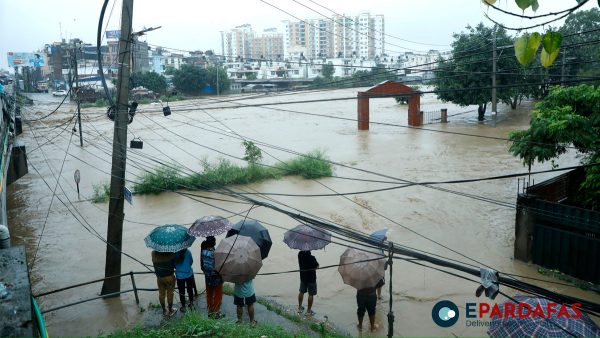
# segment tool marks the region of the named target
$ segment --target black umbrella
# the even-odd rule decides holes
[[[241,221],[233,225],[232,229],[227,233],[226,237],[230,237],[236,234],[251,237],[260,249],[261,254],[261,258],[264,259],[268,256],[272,243],[268,230],[258,222],[254,220],[244,220],[246,221]]]

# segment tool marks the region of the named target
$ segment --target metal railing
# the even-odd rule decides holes
[[[132,289],[106,294],[81,300],[67,304],[55,307],[41,311],[42,314],[48,313],[53,311],[99,299],[110,298],[126,293],[133,292],[136,300],[136,303],[139,304],[139,298],[138,291],[157,291],[157,288],[137,288],[134,275],[146,274],[150,274],[154,273],[149,271],[145,272],[135,272],[131,271],[128,273],[124,273],[119,275],[111,276],[69,286],[54,290],[33,295],[34,298],[42,297],[79,287],[101,282],[102,282],[108,279],[119,277],[130,276],[132,285]]]

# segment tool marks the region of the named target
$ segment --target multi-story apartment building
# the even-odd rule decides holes
[[[221,39],[222,55],[226,56],[229,58],[235,58],[239,57],[244,58],[251,58],[253,54],[252,51],[254,34],[250,25],[246,24],[238,26],[227,32],[221,31]]]
[[[262,35],[253,37],[252,50],[252,59],[278,59],[283,57],[284,53],[283,34],[278,32],[276,28],[268,28],[270,29],[265,29]]]
[[[139,38],[134,35],[133,38],[133,42],[132,47],[133,45],[132,54],[133,66],[132,68],[133,72],[140,72],[142,73],[150,71],[150,66],[149,47],[147,42],[139,40]]]
[[[291,21],[284,21],[285,31],[285,57],[292,59],[302,48],[304,56],[311,59],[323,57],[333,58],[338,57],[359,57],[369,61],[378,56],[383,56],[385,52],[385,24],[383,15],[372,16],[369,12],[364,12],[355,17],[337,15],[327,19],[309,19],[295,22]]]

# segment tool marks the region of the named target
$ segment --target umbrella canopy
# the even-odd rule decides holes
[[[176,252],[188,248],[193,244],[195,237],[188,235],[186,227],[176,224],[167,224],[154,228],[149,235],[144,238],[147,247],[159,252]]]
[[[239,235],[241,236],[234,236],[223,239],[215,249],[215,268],[220,274],[225,282],[243,283],[254,278],[262,266],[262,261],[259,247],[256,244],[250,237]]]
[[[553,306],[554,310],[548,319],[538,316],[534,317],[530,315],[524,318],[508,315],[507,318],[499,318],[495,316],[491,321],[488,333],[490,337],[570,337],[573,335],[577,337],[596,337],[600,336],[600,328],[585,314],[578,318],[568,318],[564,314],[559,317],[557,315],[561,306],[560,304]],[[514,298],[519,304],[509,301],[499,306],[502,313],[504,310],[504,304],[511,303],[515,305],[515,313],[518,313],[518,307],[521,303],[524,309],[520,312],[525,315],[528,311],[524,304],[528,304],[533,311],[539,304],[545,315],[548,313],[548,304],[552,302],[544,298],[524,296],[515,296]],[[574,315],[575,311],[565,304],[570,317]]]
[[[228,219],[218,216],[208,215],[210,216],[204,216],[198,219],[192,224],[188,230],[188,234],[197,237],[204,237],[220,235],[228,230],[232,228],[232,223]]]
[[[258,222],[254,220],[244,220],[246,221],[241,221],[233,225],[231,230],[228,232],[227,237],[230,237],[236,234],[249,237],[253,239],[260,249],[261,254],[261,258],[264,259],[268,256],[272,243],[268,230]]]
[[[322,249],[331,242],[331,234],[327,231],[314,228],[304,224],[301,224],[285,232],[283,241],[291,248],[306,251]]]
[[[386,241],[388,229],[386,228],[375,231],[370,236],[370,237],[383,242],[385,239]]]
[[[366,288],[375,287],[380,280],[384,277],[385,269],[385,258],[378,254],[366,251],[362,251],[353,248],[349,248],[344,251],[340,258],[340,266],[338,267],[338,271],[342,277],[344,283],[352,286],[359,290]]]
[[[381,242],[385,241],[387,239],[387,235],[388,229],[386,228],[375,231],[369,236]],[[384,254],[384,250],[383,249],[379,251],[382,255]]]

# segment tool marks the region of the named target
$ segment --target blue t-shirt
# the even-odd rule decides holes
[[[243,283],[235,283],[234,290],[234,295],[240,298],[244,298],[251,297],[255,293],[253,285],[253,280],[250,280]]]
[[[177,279],[185,279],[191,277],[193,273],[192,267],[193,259],[192,255],[189,249],[186,249],[183,255],[183,260],[180,256],[176,258],[175,270],[175,274]]]

